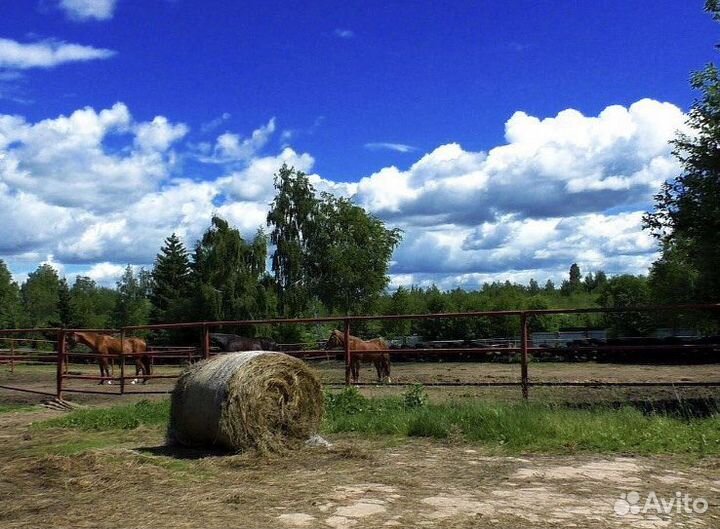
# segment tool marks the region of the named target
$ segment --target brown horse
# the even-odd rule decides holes
[[[72,346],[78,343],[82,343],[97,353],[101,377],[110,378],[110,367],[112,358],[124,354],[147,352],[146,342],[139,338],[126,338],[122,340],[106,335],[89,332],[73,332],[68,335],[68,342]],[[142,382],[146,384],[147,376],[152,375],[152,360],[150,355],[133,355],[137,378],[142,372]],[[99,384],[103,384],[105,380],[101,380]],[[113,383],[108,379],[109,384]]]
[[[351,352],[351,362],[350,367],[352,375],[353,383],[358,383],[359,379],[360,362],[372,362],[377,370],[378,382],[383,382],[384,379],[391,383],[390,372],[391,366],[389,353],[381,351],[388,349],[388,344],[383,339],[379,338],[366,341],[351,335],[349,337],[349,348]],[[325,350],[336,347],[344,347],[345,341],[344,333],[339,330],[333,330],[325,346]]]

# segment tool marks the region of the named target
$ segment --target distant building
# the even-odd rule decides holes
[[[567,343],[575,341],[594,340],[606,342],[608,333],[606,329],[599,329],[595,330],[561,330],[557,332],[535,332],[531,333],[532,347],[565,347]]]
[[[703,335],[698,330],[694,329],[683,329],[663,328],[659,328],[653,333],[653,337],[660,339],[670,337],[687,338],[694,339],[699,338]]]

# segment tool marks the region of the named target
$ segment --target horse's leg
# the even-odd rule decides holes
[[[359,356],[355,356],[351,365],[353,383],[357,384],[359,382],[360,362],[360,358]]]
[[[386,354],[383,355],[383,362],[386,375],[387,384],[392,382],[391,377],[391,368],[390,355],[386,353]]]
[[[99,381],[99,385],[102,385],[106,383],[105,377],[110,377],[109,370],[107,360],[104,356],[98,356],[98,360],[100,371],[101,380]]]
[[[382,383],[383,379],[383,373],[384,369],[382,363],[382,359],[378,357],[376,357],[373,361],[374,366],[376,370],[377,374],[378,383]]]
[[[140,375],[143,370],[141,359],[140,357],[136,356],[134,357],[135,371],[135,377],[131,382],[131,384],[137,384],[140,380]]]
[[[152,357],[149,355],[143,355],[140,359],[143,366],[144,375],[142,383],[145,384],[149,381],[148,376],[152,374]]]

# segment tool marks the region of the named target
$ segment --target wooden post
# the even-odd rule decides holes
[[[351,382],[351,360],[352,362],[350,347],[350,322],[347,318],[344,322],[344,347],[345,369],[345,385],[349,386]]]
[[[528,400],[529,394],[528,367],[528,313],[523,312],[521,316],[521,373],[522,395],[524,400]]]
[[[57,336],[57,354],[56,377],[56,395],[57,399],[62,400],[63,396],[63,367],[65,359],[66,351],[65,330],[59,330]]]
[[[204,359],[208,359],[210,356],[210,345],[209,328],[207,324],[203,322],[202,331],[202,339],[201,346],[202,354]]]
[[[119,361],[120,363],[120,393],[121,395],[125,393],[125,353],[124,348],[125,332],[121,328],[120,333],[120,339],[121,349]],[[137,362],[141,359],[135,358],[135,362]]]
[[[14,339],[9,339],[10,345],[10,356],[11,354],[10,363],[10,372],[14,374],[14,367],[15,347],[15,343]]]

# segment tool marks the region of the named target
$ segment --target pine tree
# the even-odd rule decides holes
[[[71,293],[66,279],[62,278],[60,281],[58,291],[58,312],[61,325],[68,328],[71,324],[72,319],[71,300]]]
[[[531,278],[528,284],[528,293],[532,295],[536,295],[540,292],[540,288],[537,282],[534,278]]]
[[[167,321],[178,319],[181,306],[190,295],[191,287],[191,272],[190,261],[187,250],[181,241],[174,232],[167,238],[155,259],[154,267],[151,274],[151,289],[150,298],[153,305],[152,320],[157,321]]]

